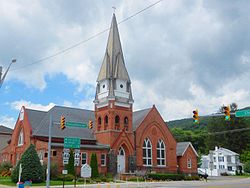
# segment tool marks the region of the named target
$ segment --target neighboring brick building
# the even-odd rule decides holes
[[[13,130],[9,128],[2,125],[0,125],[0,151],[7,146],[8,146],[9,141],[10,141]],[[1,154],[0,152],[0,162],[5,160]]]
[[[14,164],[19,160],[21,155],[28,146],[32,143],[36,146],[37,151],[42,162],[47,161],[48,153],[47,154],[49,117],[53,116],[52,137],[52,161],[57,162],[60,168],[63,168],[62,154],[63,148],[63,141],[65,137],[77,137],[81,138],[81,164],[87,163],[89,164],[91,153],[97,153],[99,170],[102,173],[110,172],[114,174],[118,173],[133,172],[136,170],[144,170],[149,169],[156,172],[187,173],[197,173],[197,154],[190,142],[187,148],[180,154],[183,144],[176,141],[160,114],[154,105],[150,108],[133,112],[133,102],[131,83],[125,64],[119,35],[115,15],[113,15],[112,22],[107,45],[103,62],[97,79],[96,94],[94,102],[95,106],[95,111],[56,106],[51,109],[47,112],[38,111],[22,107],[9,146],[2,150],[2,154]],[[65,115],[66,122],[75,122],[88,123],[90,119],[94,121],[94,126],[92,130],[86,128],[76,127],[68,127],[62,131],[60,128],[60,116]]]

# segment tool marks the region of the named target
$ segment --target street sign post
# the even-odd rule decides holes
[[[66,126],[69,127],[75,127],[84,128],[88,128],[87,124],[86,123],[72,122],[66,122]]]
[[[64,148],[78,148],[79,150],[80,146],[80,138],[73,138],[68,137],[64,138]]]
[[[236,111],[235,116],[238,117],[249,117],[250,115],[250,110],[238,110],[240,111]]]

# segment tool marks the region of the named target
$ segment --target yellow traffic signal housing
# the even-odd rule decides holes
[[[224,109],[225,120],[228,121],[230,120],[230,106],[225,106]]]
[[[65,118],[62,114],[61,119],[61,124],[60,122],[61,127],[61,131],[62,130],[66,128],[65,123]]]
[[[89,120],[89,129],[92,129],[93,128],[93,124],[92,120]]]
[[[199,122],[198,110],[197,109],[193,111],[193,122],[196,124],[200,123]]]

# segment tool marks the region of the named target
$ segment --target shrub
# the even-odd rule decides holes
[[[191,176],[186,176],[185,175],[184,180],[190,181],[195,180],[199,180],[201,178],[197,175],[193,175]]]
[[[68,169],[68,174],[75,175],[74,159],[74,156],[73,149],[70,150],[70,155],[68,164],[66,166],[67,171]]]
[[[224,172],[219,175],[223,176],[228,176],[228,173],[226,172]]]
[[[5,176],[10,176],[11,175],[11,171],[9,170],[13,167],[12,166],[10,162],[4,162],[0,164],[0,176],[7,177]]]
[[[150,179],[157,180],[165,180],[163,181],[170,180],[176,180],[174,181],[179,180],[183,180],[185,176],[182,174],[163,174],[157,173],[155,174],[148,174],[148,178]]]
[[[96,178],[99,177],[98,166],[97,160],[97,156],[95,153],[91,155],[90,168],[91,166],[91,176],[92,178]]]
[[[21,158],[18,162],[16,166],[12,172],[11,176],[11,180],[16,183],[18,180],[19,171],[20,163],[22,166],[22,172],[21,181],[33,180],[31,181],[35,183],[43,182],[45,179],[44,171],[37,153],[35,149],[35,146],[31,144],[23,154]]]
[[[63,177],[65,181],[73,181],[75,177],[74,175],[70,174],[64,175],[60,174],[59,176],[58,174],[57,180],[63,180]]]
[[[248,163],[247,161],[244,165],[244,172],[246,173],[250,173],[250,160]]]

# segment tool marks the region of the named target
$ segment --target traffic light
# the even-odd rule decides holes
[[[193,111],[193,122],[196,124],[200,123],[199,122],[198,110],[197,109]]]
[[[61,127],[61,131],[62,130],[66,128],[65,123],[65,118],[62,114],[61,116],[61,125],[60,123]]]
[[[92,120],[89,120],[89,129],[92,129],[93,128],[93,124]]]
[[[230,120],[230,106],[224,106],[224,108],[225,120],[228,121]]]

